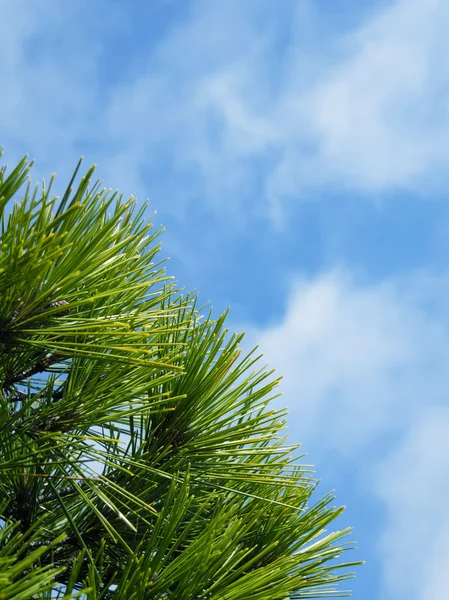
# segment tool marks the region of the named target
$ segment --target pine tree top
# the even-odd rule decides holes
[[[216,318],[197,307],[197,296],[180,291],[157,257],[159,232],[145,216],[146,207],[92,183],[93,167],[78,181],[79,164],[62,199],[52,196],[51,185],[32,186],[29,179],[30,164],[26,156],[11,172],[0,170],[0,527],[0,599],[23,600],[39,598],[218,600],[282,600],[345,595],[335,585],[351,576],[340,555],[348,546],[341,542],[349,529],[325,535],[326,528],[344,509],[331,507],[332,495],[315,501],[316,482],[284,438],[285,412],[271,409],[278,381],[260,362],[255,350],[243,357],[240,345],[243,334],[231,334],[225,327],[226,313]]]

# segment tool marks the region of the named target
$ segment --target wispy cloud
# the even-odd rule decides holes
[[[236,215],[264,214],[280,225],[290,204],[322,192],[329,186],[372,194],[399,188],[428,194],[437,174],[440,187],[445,184],[449,155],[446,142],[449,131],[447,46],[448,4],[437,0],[400,0],[371,12],[346,31],[324,24],[311,2],[285,2],[283,12],[267,2],[236,2],[216,3],[194,0],[163,36],[153,43],[141,39],[138,62],[130,61],[108,81],[102,78],[105,60],[117,53],[112,36],[84,36],[76,24],[93,27],[96,13],[83,2],[63,11],[57,3],[48,3],[43,13],[30,3],[12,2],[2,16],[2,84],[9,93],[0,100],[7,142],[18,146],[25,131],[28,145],[43,158],[57,147],[68,158],[75,157],[83,147],[95,147],[102,174],[126,189],[132,179],[135,193],[170,194],[178,212],[199,198],[214,211]],[[117,6],[107,12],[103,27],[126,28],[126,13]],[[164,182],[158,175],[163,170]]]
[[[424,411],[403,440],[378,467],[375,485],[380,497],[385,503],[388,513],[388,524],[378,549],[383,558],[387,597],[392,599],[413,598],[420,600],[441,600],[449,586],[449,552],[447,541],[449,534],[449,516],[447,510],[447,502],[449,495],[449,480],[447,476],[449,469],[449,412],[448,407]],[[427,398],[423,397],[421,402],[426,403]]]
[[[321,39],[311,39],[310,32],[319,33],[316,17],[307,2],[289,6],[290,23],[280,22],[268,11],[255,10],[255,5],[227,2],[224,8],[197,1],[187,19],[170,33],[148,62],[148,67],[114,96],[108,115],[108,126],[117,140],[126,140],[121,153],[152,156],[165,150],[174,170],[181,174],[191,173],[200,183],[205,199],[219,204],[226,194],[226,207],[235,202],[240,208],[255,209],[248,197],[249,188],[259,184],[266,209],[275,221],[281,222],[285,204],[326,185],[370,193],[398,188],[426,192],[437,172],[442,186],[449,157],[445,144],[449,128],[448,100],[449,69],[444,61],[449,10],[445,2],[415,0],[389,5],[353,31],[340,35],[328,30],[327,48],[335,51],[323,61],[320,51]],[[281,36],[288,36],[289,44],[279,52]],[[299,16],[308,23],[308,37],[306,30]]]
[[[81,136],[88,130],[90,118],[95,109],[95,70],[101,46],[93,40],[83,45],[82,33],[75,28],[68,28],[68,23],[79,18],[80,12],[74,5],[62,7],[59,3],[49,2],[41,6],[22,0],[2,6],[2,18],[0,24],[0,51],[1,55],[0,74],[3,92],[0,101],[0,109],[2,117],[1,136],[9,155],[22,154],[26,151],[39,154],[43,163],[55,156],[63,164],[62,158],[76,156],[76,146]]]
[[[378,15],[344,40],[347,52],[341,63],[332,69],[310,94],[308,105],[312,123],[312,131],[319,141],[319,164],[326,167],[327,173],[337,178],[346,186],[371,191],[383,190],[398,187],[413,188],[449,161],[446,141],[449,130],[449,69],[444,58],[448,48],[446,32],[449,24],[449,8],[447,3],[436,0],[401,0],[390,5]]]
[[[302,439],[306,451],[312,449],[315,456],[321,453],[338,453],[340,468],[346,462],[357,475],[360,487],[382,501],[388,516],[388,522],[379,551],[388,598],[400,600],[410,598],[433,600],[441,597],[441,588],[436,584],[445,578],[444,562],[449,556],[442,543],[449,524],[446,513],[448,453],[447,431],[449,420],[447,405],[449,346],[447,298],[449,280],[448,276],[430,277],[420,274],[401,280],[387,281],[375,285],[362,281],[349,271],[337,270],[309,280],[295,280],[283,318],[263,329],[249,328],[250,344],[257,340],[268,363],[284,376],[282,403],[290,407],[289,423],[295,439]]]

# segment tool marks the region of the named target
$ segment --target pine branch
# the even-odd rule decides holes
[[[59,354],[55,354],[49,356],[46,358],[37,362],[34,366],[29,368],[26,370],[16,374],[11,375],[6,377],[4,381],[3,388],[7,390],[11,389],[14,385],[37,374],[45,372],[50,366],[54,364],[62,361],[65,357]]]
[[[22,402],[27,399],[29,399],[32,401],[38,398],[43,396],[42,391],[32,393],[28,394],[20,390],[16,390],[14,394],[6,398],[7,402],[12,403]],[[64,385],[60,389],[51,392],[51,401],[55,402],[59,400],[63,397],[64,393]]]
[[[177,291],[157,259],[159,233],[145,217],[146,208],[90,183],[93,168],[76,184],[76,172],[59,204],[45,188],[23,188],[28,167],[26,159],[7,177],[0,168],[0,372],[2,377],[0,427],[0,513],[4,522],[17,521],[24,538],[39,522],[40,528],[25,551],[25,564],[13,548],[7,557],[24,581],[36,574],[34,554],[53,546],[40,560],[47,572],[32,594],[37,597],[50,588],[55,576],[51,564],[66,570],[58,573],[58,583],[67,584],[70,594],[86,585],[94,588],[89,597],[119,598],[273,598],[341,596],[334,586],[348,577],[347,564],[339,559],[346,546],[340,542],[348,530],[322,535],[342,511],[331,507],[331,496],[314,502],[315,486],[308,468],[296,463],[293,446],[281,439],[285,412],[271,409],[277,382],[265,368],[254,371],[255,355],[240,358],[240,335],[229,335],[225,325],[226,315],[201,317],[194,296]],[[56,391],[52,365],[64,361],[64,369]],[[0,527],[0,554],[8,542],[4,527]],[[3,210],[5,203],[20,196],[11,211]],[[96,477],[98,462],[108,478]],[[71,310],[77,317],[63,319]],[[109,589],[113,577],[117,591]]]

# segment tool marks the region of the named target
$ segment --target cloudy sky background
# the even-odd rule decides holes
[[[151,201],[157,223],[165,225],[164,249],[171,257],[170,270],[187,289],[199,289],[201,299],[210,301],[217,312],[231,306],[231,325],[248,331],[247,348],[259,343],[268,363],[284,375],[282,403],[289,405],[291,440],[302,442],[308,461],[316,465],[322,493],[335,488],[338,502],[348,507],[340,526],[353,525],[358,558],[368,561],[351,584],[356,599],[375,600],[442,600],[449,585],[449,477],[449,270],[449,60],[449,4],[441,0],[356,1],[294,0],[137,0],[127,3],[115,1],[0,0],[0,143],[6,152],[3,158],[11,167],[25,152],[36,158],[35,178],[57,171],[61,189],[81,154],[87,166],[95,162],[106,185]]]

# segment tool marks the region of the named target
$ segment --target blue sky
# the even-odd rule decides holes
[[[449,494],[449,328],[449,206],[447,196],[449,165],[449,74],[448,49],[449,4],[440,0],[357,1],[247,0],[155,0],[76,2],[5,0],[0,4],[0,142],[11,167],[25,152],[36,158],[35,178],[57,172],[61,188],[81,154],[87,166],[95,162],[106,185],[151,201],[157,223],[165,225],[164,250],[171,258],[170,270],[187,289],[195,289],[219,311],[231,306],[231,327],[248,332],[247,348],[259,343],[267,361],[284,376],[282,401],[290,407],[289,435],[308,453],[307,462],[315,463],[322,493],[335,488],[338,502],[348,507],[341,525],[353,524],[358,557],[368,561],[351,584],[355,598],[366,600],[441,600],[449,583],[449,518],[446,507]]]

